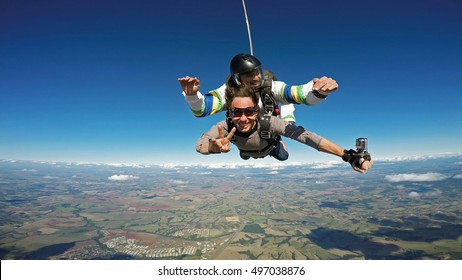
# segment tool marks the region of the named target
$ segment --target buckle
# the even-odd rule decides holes
[[[271,137],[271,136],[269,131],[261,131],[261,138],[266,139],[270,139]]]

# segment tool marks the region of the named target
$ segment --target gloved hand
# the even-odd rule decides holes
[[[344,154],[341,158],[346,162],[350,163],[350,164],[354,170],[361,173],[365,173],[366,171],[372,167],[373,163],[371,156],[368,152],[360,152],[360,153],[352,149],[348,150],[344,150]]]

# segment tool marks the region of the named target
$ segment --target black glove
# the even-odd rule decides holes
[[[370,155],[367,151],[363,152],[358,152],[352,149],[348,150],[344,150],[344,155],[343,153],[342,159],[346,162],[350,163],[350,164],[360,168],[359,160],[362,158],[365,158],[363,159],[369,161],[371,160],[371,156]]]

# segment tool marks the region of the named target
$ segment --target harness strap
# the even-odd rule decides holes
[[[270,151],[270,150],[274,149],[274,141],[271,141],[268,145],[261,149],[257,150],[247,150],[239,149],[240,151],[250,153],[260,153],[265,152],[265,153]]]
[[[275,108],[277,105],[276,101],[273,96],[271,92],[272,84],[272,79],[266,73],[265,78],[265,79],[262,85],[259,90],[260,96],[262,100],[263,106],[263,108],[265,112],[265,114],[273,115],[273,112],[275,112]]]
[[[262,116],[260,119],[260,137],[268,142],[268,145],[261,149],[257,150],[250,150],[238,149],[243,152],[255,153],[259,153],[269,151],[269,150],[274,148],[274,145],[278,138],[278,136],[272,138],[270,132],[269,134],[270,128],[270,120],[271,116]],[[235,137],[238,136],[246,137],[247,134],[242,135],[244,134],[238,132],[237,130],[235,134],[230,140],[231,143],[235,143],[236,139]],[[236,126],[235,125],[230,118],[227,118],[227,121],[229,130]],[[263,138],[264,131],[268,131],[268,138]],[[267,121],[262,121],[265,117]],[[264,127],[268,128],[264,130],[263,129]]]
[[[261,126],[260,133],[261,138],[267,140],[274,138],[271,134],[270,127],[270,117],[279,115],[279,111],[278,104],[276,100],[271,91],[272,87],[272,81],[276,79],[273,73],[269,71],[265,71],[264,75],[264,79],[263,83],[259,89],[259,92],[262,103],[263,104],[264,114],[260,119]]]
[[[270,124],[271,115],[268,115],[266,114],[260,118],[260,136],[261,138],[266,140],[271,139]]]

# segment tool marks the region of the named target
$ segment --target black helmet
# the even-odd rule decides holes
[[[230,66],[230,71],[233,78],[235,82],[239,85],[241,84],[240,75],[240,74],[247,73],[252,71],[257,70],[259,71],[262,78],[263,78],[262,71],[261,63],[257,58],[252,55],[248,54],[239,54],[235,56],[231,59]]]

